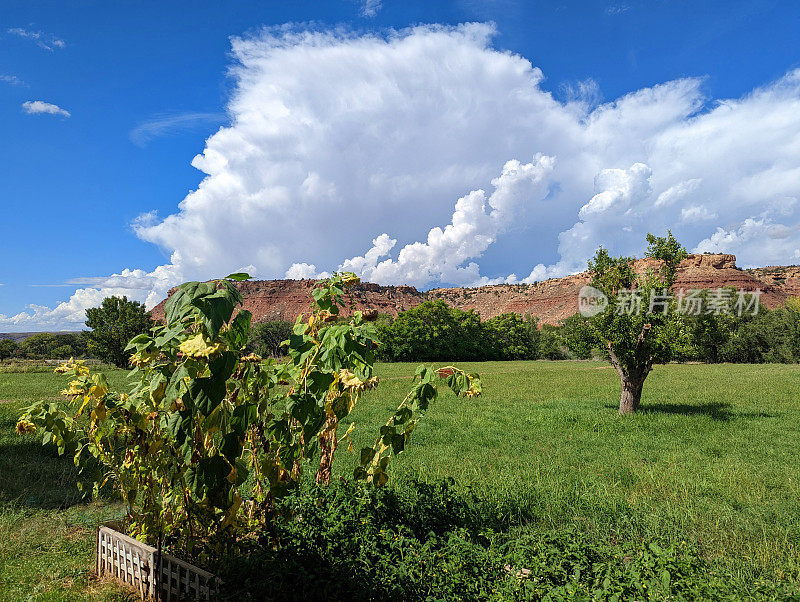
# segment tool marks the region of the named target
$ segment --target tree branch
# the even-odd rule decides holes
[[[607,347],[611,362],[614,367],[617,371],[621,379],[625,379],[626,375],[613,349],[612,343],[608,341]]]

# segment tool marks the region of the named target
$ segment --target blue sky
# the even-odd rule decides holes
[[[800,6],[795,2],[518,2],[510,0],[427,2],[294,1],[290,2],[45,2],[9,0],[0,9],[0,107],[4,145],[0,145],[3,257],[0,269],[0,331],[77,327],[76,314],[109,291],[152,301],[179,278],[210,278],[223,269],[250,266],[259,277],[315,276],[345,265],[376,281],[429,285],[538,280],[575,271],[589,248],[602,242],[632,252],[643,236],[616,235],[642,227],[676,227],[694,250],[739,252],[741,263],[800,263],[793,200],[800,192],[791,159],[800,159],[793,113],[797,85],[790,75],[800,62]],[[359,230],[321,218],[293,236],[326,241],[301,252],[287,252],[288,241],[267,229],[240,234],[236,221],[219,226],[258,195],[259,216],[285,231],[298,222],[287,211],[319,213],[304,197],[276,200],[293,180],[263,183],[300,151],[290,143],[281,157],[280,141],[297,135],[298,121],[280,121],[281,134],[236,130],[207,144],[208,137],[244,115],[259,114],[265,123],[277,123],[275,105],[294,111],[304,106],[318,132],[340,130],[339,136],[308,137],[317,145],[302,158],[303,188],[337,206]],[[363,82],[368,98],[414,89],[417,67],[441,114],[493,106],[505,127],[470,130],[470,117],[437,133],[431,130],[418,91],[396,106],[379,99],[359,110],[326,111],[324,107]],[[413,143],[365,165],[367,122],[347,134],[346,123],[406,111],[403,131],[392,131],[390,118],[379,134],[387,143],[418,126],[414,145],[431,145],[429,165],[417,166]],[[778,116],[774,134],[771,123],[705,154],[677,155],[678,144],[653,152],[686,128],[716,131],[715,140],[746,130],[753,114]],[[206,148],[238,157],[231,140],[265,145],[251,163],[209,159],[203,172],[190,164]],[[318,80],[341,65],[358,64],[383,56],[371,71],[354,67],[323,88]],[[180,212],[177,205],[208,176],[210,189],[192,211]],[[560,146],[558,130],[541,139],[536,132],[572,115],[563,132],[581,141]],[[485,192],[474,207],[454,212],[455,200],[479,188]],[[429,193],[415,181],[404,196],[386,197],[411,178],[436,180]],[[546,112],[516,141],[516,122],[541,109]],[[631,144],[608,155],[596,149],[624,145],[613,134],[617,119]],[[457,229],[465,218],[472,226],[466,238],[489,241],[466,249]],[[492,132],[491,151],[475,157],[458,149],[481,144]],[[508,100],[530,86],[543,96],[513,106]],[[125,283],[108,278],[125,270],[140,270],[148,276]],[[647,206],[673,207],[654,222],[643,218]],[[598,131],[572,132],[603,115],[609,122]],[[636,111],[665,116],[641,130]],[[321,48],[346,53],[346,60],[309,56]],[[462,37],[459,23],[493,24]],[[410,259],[412,251],[426,253],[445,267]],[[624,108],[617,99],[638,93],[636,108]],[[221,192],[219,183],[234,178],[246,183]],[[718,183],[728,173],[738,178],[735,190]],[[571,254],[564,249],[571,237],[585,245]],[[736,118],[718,109],[730,100],[736,105]],[[519,199],[501,207],[507,185]],[[218,261],[226,234],[234,250]],[[242,39],[243,51],[232,55],[231,37]],[[367,251],[393,261],[379,268]],[[612,220],[606,209],[615,204],[626,209]],[[370,188],[376,179],[393,182],[390,189]],[[323,59],[334,61],[321,76],[315,72]],[[342,141],[353,139],[360,148],[351,154]],[[731,153],[738,153],[732,167],[719,166]],[[297,36],[306,30],[318,36],[312,43]],[[534,158],[537,152],[553,158],[554,165]],[[503,167],[513,159],[531,168]],[[249,205],[240,225],[252,224]],[[158,226],[170,214],[180,223]],[[412,50],[390,45],[400,37]],[[253,170],[265,170],[256,183],[250,180]],[[194,237],[198,245],[183,247],[181,240]],[[433,162],[444,183],[430,176]],[[462,57],[461,48],[475,53],[476,60]],[[443,241],[428,234],[439,226]],[[753,101],[753,90],[770,88]],[[159,265],[169,273],[151,276]]]

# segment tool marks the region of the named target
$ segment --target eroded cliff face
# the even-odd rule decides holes
[[[255,321],[259,322],[281,320],[294,322],[298,315],[309,311],[312,300],[311,293],[317,280],[287,280],[248,281],[235,284],[243,296],[243,308],[251,312]],[[407,286],[382,286],[370,283],[360,283],[354,290],[353,298],[356,310],[376,309],[381,313],[396,316],[399,312],[412,308],[425,300],[425,295],[413,287]],[[151,311],[151,317],[160,321],[164,319],[165,299]],[[169,291],[170,296],[175,289]]]
[[[772,266],[761,268],[748,269],[747,272],[755,278],[763,282],[771,285],[783,291],[790,296],[800,296],[800,266],[791,265],[793,266]]]
[[[536,316],[542,324],[556,324],[561,320],[577,312],[577,299],[580,288],[589,282],[589,273],[583,273],[533,284],[504,284],[472,288],[442,288],[421,292],[410,286],[382,286],[370,283],[362,283],[356,287],[353,295],[355,310],[376,309],[380,312],[394,316],[427,300],[441,299],[450,305],[465,310],[475,310],[484,320],[508,312]],[[692,254],[680,264],[674,289],[714,289],[728,286],[747,291],[762,290],[761,303],[770,308],[782,305],[788,296],[800,295],[800,266],[773,267],[744,270],[737,268],[735,255],[727,254]],[[293,322],[298,315],[309,311],[314,280],[269,280],[244,282],[236,284],[244,297],[244,308],[252,313],[255,321],[285,320]],[[657,264],[652,260],[643,259],[636,262],[635,269],[640,272]],[[150,312],[154,319],[164,320],[164,300]]]

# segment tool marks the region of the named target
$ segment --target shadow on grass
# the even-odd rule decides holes
[[[66,508],[88,500],[77,488],[77,471],[70,456],[59,456],[55,447],[41,445],[41,440],[37,437],[29,437],[16,442],[5,441],[0,449],[0,502],[14,502],[28,507],[44,509]]]
[[[775,414],[764,412],[741,412],[733,411],[731,404],[726,402],[710,402],[703,404],[655,403],[645,403],[640,408],[640,413],[647,414],[665,414],[691,416],[707,416],[713,420],[726,421],[742,418],[774,418]],[[617,409],[617,405],[606,404],[606,408]]]

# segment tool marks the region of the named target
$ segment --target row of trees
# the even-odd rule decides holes
[[[384,361],[453,361],[603,359],[608,357],[603,341],[590,326],[590,321],[577,313],[556,326],[546,324],[539,327],[536,317],[507,313],[482,322],[476,312],[459,310],[439,300],[424,303],[401,314],[395,319],[388,315],[381,315],[376,322],[379,340],[378,357]],[[769,310],[762,306],[754,317],[749,312],[740,316],[731,308],[726,312],[682,316],[677,322],[673,332],[672,359],[679,362],[732,363],[800,363],[800,299],[790,299],[785,308]],[[263,357],[282,357],[287,349],[281,345],[290,337],[293,324],[284,320],[253,324],[246,349]],[[705,300],[710,293],[704,290],[701,296]]]
[[[124,297],[107,297],[99,307],[86,309],[86,324],[91,330],[79,332],[57,333],[41,332],[28,337],[18,343],[10,339],[0,339],[0,361],[12,358],[40,360],[45,359],[94,358],[121,367],[127,367],[131,353],[125,349],[129,341],[135,336],[149,331],[153,323],[143,304],[130,300]]]
[[[443,360],[462,361],[537,359],[540,335],[535,318],[526,318],[511,312],[483,322],[475,311],[465,311],[449,306],[442,299],[423,303],[413,309],[403,312],[392,322],[387,316],[381,320],[378,327],[378,337],[381,342],[378,352],[379,357],[386,361],[439,361]]]
[[[19,342],[9,339],[0,339],[0,362],[9,358],[32,359],[67,359],[71,357],[82,357],[87,355],[87,338],[85,332],[65,333],[50,333],[42,332],[28,337]]]
[[[378,354],[383,361],[466,361],[528,359],[604,359],[607,354],[603,341],[590,326],[590,320],[576,313],[557,326],[545,324],[538,328],[536,318],[510,313],[481,322],[476,313],[449,307],[441,301],[423,303],[410,311],[402,312],[394,322],[389,316],[381,316],[379,327],[380,348]],[[671,359],[682,362],[695,361],[709,363],[800,363],[800,302],[790,299],[785,308],[769,310],[762,306],[756,315],[730,313],[683,315],[675,325]],[[289,323],[269,323],[268,332],[291,328]],[[267,346],[254,339],[253,349],[267,350]],[[257,352],[266,355],[281,355],[279,348],[273,345],[271,353]],[[287,337],[274,336],[271,340],[279,342]]]

